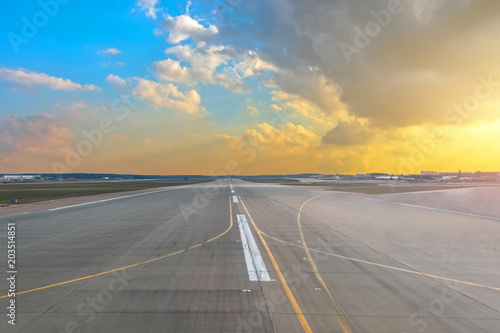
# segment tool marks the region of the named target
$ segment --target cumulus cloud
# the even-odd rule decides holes
[[[163,80],[177,82],[190,81],[192,77],[190,70],[187,68],[182,66],[179,61],[171,59],[167,59],[160,61],[153,63],[153,67],[155,71],[159,76]]]
[[[250,51],[243,55],[241,62],[240,60],[235,67],[241,73],[243,77],[251,77],[256,75],[261,72],[274,72],[278,69],[271,63],[264,60],[254,51]]]
[[[145,11],[147,17],[150,17],[155,20],[157,19],[157,15],[156,14],[158,10],[156,7],[157,3],[158,5],[158,0],[138,0],[137,4],[142,11]]]
[[[242,138],[239,136],[233,136],[225,134],[220,134],[215,136],[215,141],[233,150],[236,150],[238,145],[242,142]]]
[[[205,43],[201,43],[194,47],[187,45],[177,45],[166,49],[165,52],[168,55],[172,55],[183,61],[188,63],[195,68],[206,68],[212,70],[228,63],[231,58],[229,54],[231,53],[230,47],[219,45],[208,45]]]
[[[173,82],[184,82],[193,85],[200,83],[204,83],[219,84],[236,92],[240,92],[244,90],[241,76],[234,70],[227,64],[232,59],[229,55],[231,49],[225,46],[208,45],[204,43],[200,43],[194,48],[188,45],[177,45],[166,50],[166,54],[176,57],[178,60],[170,58],[160,61],[154,62],[153,67],[160,79]],[[187,66],[183,66],[181,62],[185,62]]]
[[[270,108],[276,111],[282,111],[283,109],[283,108],[276,104],[272,104],[271,103]]]
[[[305,128],[301,125],[296,125],[290,122],[286,124],[273,125],[268,123],[263,123],[259,124],[253,129],[246,129],[241,139],[247,142],[255,143],[259,145],[279,147],[286,149],[292,149],[298,147],[307,148],[319,141],[317,134],[312,131]]]
[[[201,101],[201,97],[196,90],[191,90],[185,93],[181,92],[178,87],[171,83],[164,84],[140,78],[139,77],[138,82],[133,91],[134,94],[149,101],[158,107],[166,107],[168,108],[197,119],[202,118],[207,114],[206,110],[200,105]]]
[[[195,48],[189,45],[177,45],[166,49],[165,53],[169,56],[175,57],[177,60],[170,58],[153,63],[153,67],[158,75],[160,79],[173,82],[186,82],[192,85],[202,83],[218,84],[235,92],[242,92],[248,90],[244,86],[243,79],[249,77],[257,77],[264,73],[276,71],[276,67],[262,59],[255,51],[250,51],[240,55],[232,46],[218,45],[209,45],[201,41]]]
[[[108,82],[116,88],[120,90],[128,88],[128,85],[126,81],[122,78],[116,75],[110,74],[106,77],[107,82]]]
[[[114,47],[112,47],[107,49],[98,51],[98,55],[99,54],[107,56],[115,56],[122,53],[120,51]]]
[[[168,33],[167,41],[173,44],[177,44],[190,38],[196,42],[207,41],[214,35],[218,33],[218,28],[214,25],[210,24],[206,28],[196,20],[185,14],[174,17],[170,16],[165,19],[163,23],[163,27]]]
[[[279,170],[284,173],[303,172],[313,165],[317,164],[322,159],[321,144],[321,138],[311,130],[300,125],[289,122],[285,124],[276,124],[264,122],[256,125],[246,130],[239,136],[235,136],[224,134],[218,135],[214,139],[220,149],[224,149],[223,154],[228,153],[224,157],[228,160],[237,160],[241,168],[241,173],[246,174],[252,174],[275,173]]]
[[[247,110],[250,114],[252,116],[257,116],[259,113],[258,109],[256,107],[252,106],[247,106]]]
[[[3,80],[16,83],[27,86],[43,86],[54,90],[73,91],[77,90],[84,91],[99,91],[102,89],[92,84],[87,84],[83,85],[75,83],[68,79],[59,78],[42,73],[33,72],[23,68],[15,69],[4,68],[0,68],[0,80]]]
[[[312,102],[327,116],[348,111],[354,116],[369,119],[371,126],[383,128],[399,127],[429,122],[439,124],[447,124],[443,116],[447,109],[471,95],[480,83],[478,77],[493,74],[496,81],[500,75],[500,64],[496,55],[500,52],[500,44],[493,43],[500,28],[500,2],[493,0],[436,0],[414,0],[402,1],[395,7],[398,1],[374,0],[348,1],[258,0],[252,3],[244,2],[232,9],[233,13],[223,13],[217,16],[216,24],[219,31],[213,38],[214,43],[230,42],[232,48],[240,57],[254,49],[255,44],[259,44],[259,58],[268,63],[273,75],[264,81],[280,90]],[[484,118],[489,113],[483,106],[466,121]],[[347,55],[341,46],[347,44],[357,49],[355,53]],[[489,96],[489,101],[499,100],[500,88]],[[366,32],[367,27],[373,29],[369,36]]]
[[[294,95],[288,94],[282,91],[271,91],[272,97],[272,101],[276,103],[270,106],[273,110],[280,111],[284,109],[290,111],[294,111],[294,112],[314,121],[318,123],[323,123],[327,127],[331,127],[332,123],[333,115],[339,116],[339,112],[334,112],[338,110],[331,110],[331,112],[327,114],[322,110],[315,104],[309,100],[298,95]]]
[[[73,102],[68,104],[59,102],[54,104],[54,106],[62,109],[66,110],[75,115],[82,110],[86,109],[87,107],[86,102],[82,100],[80,101]]]

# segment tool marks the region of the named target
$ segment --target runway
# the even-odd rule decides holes
[[[500,224],[497,205],[484,205],[480,211],[467,207],[468,198],[458,207],[456,190],[446,190],[455,200],[436,203],[430,191],[419,196],[367,195],[329,191],[320,187],[268,185],[225,179],[210,183],[153,191],[139,195],[87,200],[87,204],[77,203],[24,214],[0,218],[0,256],[3,270],[7,275],[7,223],[15,223],[17,255],[16,306],[16,326],[8,325],[6,313],[9,302],[7,281],[1,291],[0,306],[4,312],[0,324],[1,332],[365,332],[395,333],[426,332],[498,332],[500,325]],[[479,196],[498,196],[500,189],[490,189],[473,192],[475,202],[484,202]]]

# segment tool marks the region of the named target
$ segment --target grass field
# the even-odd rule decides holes
[[[119,192],[171,186],[184,185],[207,182],[211,179],[195,179],[191,180],[173,179],[167,180],[124,181],[120,182],[106,182],[52,183],[38,183],[0,184],[0,205],[10,204],[10,199],[17,199],[19,204],[36,202],[63,198]]]

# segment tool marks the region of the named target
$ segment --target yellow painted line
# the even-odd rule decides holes
[[[26,212],[17,213],[6,215],[0,216],[0,218],[3,217],[8,217],[21,215],[31,213],[31,211],[24,211]]]
[[[16,296],[22,294],[29,293],[35,291],[46,289],[66,284],[92,278],[95,277],[108,274],[114,272],[134,267],[148,263],[158,260],[184,252],[186,250],[181,250],[176,252],[156,258],[145,261],[127,266],[118,268],[111,270],[91,275],[79,278],[58,283],[50,285],[29,290],[16,293]],[[0,296],[0,299],[8,297],[8,295]]]
[[[310,251],[328,255],[342,259],[352,261],[384,268],[398,271],[407,273],[429,277],[437,279],[444,280],[477,287],[485,288],[493,290],[500,291],[500,287],[496,287],[465,281],[434,275],[412,270],[404,269],[392,266],[376,263],[355,258],[348,257],[324,251],[309,248]],[[302,248],[302,246],[289,242],[285,241],[262,232],[263,235],[269,238],[282,243],[292,246]]]
[[[231,200],[231,196],[229,196],[229,200],[230,216],[230,225],[226,231],[225,231],[219,235],[212,238],[206,241],[205,243],[208,243],[213,241],[221,237],[227,233],[232,229],[233,225],[232,207]]]
[[[84,280],[122,270],[139,266],[144,264],[149,263],[169,257],[189,250],[208,243],[213,241],[221,237],[230,231],[233,226],[232,210],[231,203],[231,197],[229,197],[230,215],[230,226],[222,233],[204,242],[191,247],[186,250],[182,250],[162,256],[145,261],[130,265],[87,276],[54,284],[41,287],[19,292],[16,293],[16,296],[19,295],[50,288],[71,283]],[[9,297],[5,295],[0,297],[0,299]]]
[[[247,208],[240,196],[239,199],[245,211],[253,225],[267,252],[274,267],[282,285],[289,300],[303,328],[304,332],[308,333],[313,332],[309,325],[302,311],[286,281],[274,257],[261,233],[260,229],[258,228],[250,214],[247,209]]]
[[[303,247],[306,253],[308,259],[313,269],[315,275],[317,279],[320,283],[327,294],[329,302],[336,316],[337,320],[345,333],[352,333],[352,331],[343,315],[342,314],[339,307],[336,302],[335,299],[329,290],[321,276],[317,267],[311,255],[304,236],[300,219],[301,215],[303,209],[306,204],[314,199],[324,195],[324,194],[318,195],[309,199],[301,205],[297,218],[297,221]]]

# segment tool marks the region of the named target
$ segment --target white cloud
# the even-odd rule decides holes
[[[275,104],[271,104],[270,107],[272,109],[276,111],[282,111],[282,107],[279,106]]]
[[[189,81],[191,80],[191,74],[189,69],[181,65],[179,61],[176,61],[172,59],[166,59],[166,60],[155,62],[153,63],[153,67],[158,75],[163,80],[176,82]]]
[[[208,46],[204,43],[200,43],[195,49],[188,45],[178,45],[165,50],[165,54],[171,54],[184,61],[190,63],[192,67],[197,68],[201,67],[213,70],[227,63],[230,59],[228,53],[231,52],[228,47],[219,45],[212,45]]]
[[[146,12],[146,16],[151,18],[155,20],[157,19],[157,15],[156,14],[158,10],[156,7],[158,0],[138,0],[137,4],[141,9],[142,10]]]
[[[311,146],[312,145],[318,145],[320,141],[320,137],[312,131],[305,128],[301,125],[297,125],[290,123],[277,125],[276,127],[267,123],[262,123],[257,125],[257,129],[246,129],[242,137],[247,142],[255,142],[259,144],[273,146],[283,151],[289,149],[294,149],[299,147],[303,149]]]
[[[309,70],[302,72],[285,69],[281,69],[276,72],[271,81],[272,84],[282,89],[281,93],[283,98],[279,98],[275,95],[276,98],[281,99],[293,98],[297,101],[302,101],[301,106],[289,104],[288,107],[293,107],[296,111],[301,110],[303,115],[307,114],[312,115],[311,111],[317,107],[319,111],[328,117],[339,113],[345,111],[346,106],[341,99],[341,91],[340,87],[332,82],[329,78],[318,72],[310,72]]]
[[[174,84],[170,83],[164,84],[140,78],[139,77],[138,83],[134,89],[133,93],[140,97],[152,102],[157,107],[163,106],[184,114],[197,118],[203,118],[207,113],[205,109],[200,105],[201,99],[200,95],[198,94],[196,90],[191,90],[185,93],[181,92]]]
[[[118,89],[123,89],[128,87],[128,85],[126,81],[118,76],[117,75],[109,74],[106,78],[107,82],[108,82]]]
[[[112,47],[107,49],[98,51],[98,54],[100,54],[108,56],[115,56],[122,53],[120,51],[114,47]]]
[[[164,31],[160,29],[156,28],[154,28],[153,32],[154,36],[159,37],[163,35],[164,33]]]
[[[168,81],[195,84],[199,82],[220,84],[236,91],[242,91],[247,78],[257,79],[263,84],[295,96],[290,101],[276,104],[273,109],[292,108],[303,115],[321,122],[325,118],[341,121],[348,121],[342,118],[369,119],[371,125],[384,127],[409,125],[426,121],[442,123],[444,110],[471,93],[470,87],[476,85],[478,72],[497,73],[500,68],[496,54],[500,44],[491,43],[500,27],[499,12],[500,2],[496,0],[418,0],[398,1],[376,0],[335,0],[304,1],[300,0],[269,0],[261,6],[252,5],[248,2],[231,8],[230,12],[214,12],[213,21],[204,21],[188,11],[183,15],[166,17],[163,26],[168,43],[177,44],[192,40],[197,46],[177,45],[165,50],[170,59],[162,67],[158,61],[158,74]],[[366,30],[367,24],[380,25],[380,32],[373,36],[360,37],[358,32]],[[343,42],[353,45],[360,50],[347,58],[340,46]],[[362,46],[357,45],[363,40],[370,39]],[[431,72],[432,76],[420,75]]]
[[[337,118],[341,114],[346,113],[345,108],[340,110],[344,112],[333,112],[329,114],[326,113],[310,100],[296,95],[288,94],[282,91],[272,91],[272,101],[276,103],[269,107],[277,111],[286,110],[293,110],[294,112],[312,120],[318,123],[322,123],[325,127],[329,128],[333,125],[332,118],[334,114]]]
[[[73,102],[69,104],[61,103],[62,102],[56,103],[55,102],[54,106],[68,111],[73,113],[74,114],[78,112],[87,108],[86,102],[82,100],[80,101]]]
[[[274,72],[278,70],[277,67],[270,63],[261,59],[255,51],[250,51],[242,58],[244,59],[235,66],[238,71],[241,72],[244,77],[249,77],[254,76],[260,72],[264,72],[269,71]]]
[[[251,116],[256,116],[260,113],[259,112],[256,107],[252,106],[247,106],[247,110],[249,111]]]
[[[243,84],[240,76],[235,69],[227,65],[231,59],[228,53],[232,52],[228,47],[212,45],[208,46],[204,43],[199,43],[197,47],[193,48],[188,45],[178,45],[165,50],[166,54],[174,56],[179,60],[170,59],[171,58],[153,63],[153,67],[158,75],[160,79],[173,82],[184,82],[194,85],[200,83],[206,83],[219,84],[233,91],[239,92],[243,91]],[[183,66],[180,62],[185,62],[189,66]]]
[[[181,42],[190,38],[197,42],[207,40],[212,36],[218,33],[218,28],[215,26],[210,24],[208,27],[205,27],[199,23],[199,22],[187,15],[179,15],[181,16],[172,17],[170,16],[165,19],[164,24],[164,28],[169,34],[167,38],[168,43],[177,44]]]
[[[42,73],[33,72],[22,68],[16,69],[0,68],[0,80],[9,81],[28,86],[44,86],[54,90],[73,91],[77,90],[86,91],[99,91],[102,89],[92,84],[87,84],[83,85],[75,83],[68,79],[64,79],[55,77]]]

